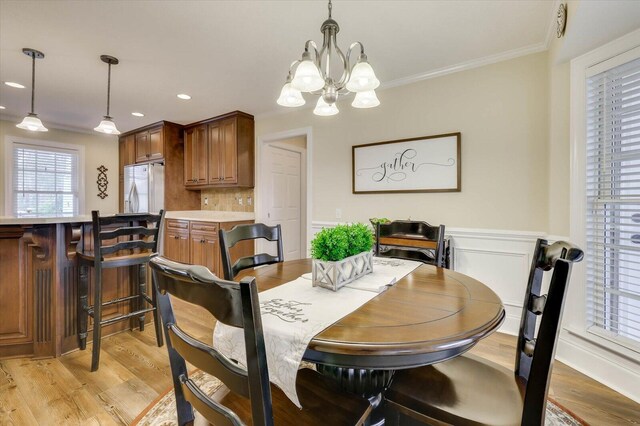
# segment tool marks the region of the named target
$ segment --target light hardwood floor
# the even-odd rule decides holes
[[[155,343],[153,327],[149,326],[144,332],[132,331],[103,338],[100,369],[94,373],[89,372],[91,353],[89,344],[86,351],[77,351],[56,359],[33,360],[27,359],[0,360],[0,425],[127,425],[149,404],[172,385],[165,346],[159,349]],[[640,405],[561,363],[556,361],[549,396],[592,425],[623,425],[640,424]],[[473,352],[512,369],[515,353],[515,337],[497,333],[478,344]],[[213,319],[203,310],[179,302],[176,306],[178,321],[184,329],[204,341],[211,342]]]

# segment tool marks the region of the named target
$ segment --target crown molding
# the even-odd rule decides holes
[[[384,90],[390,88],[416,83],[425,80],[472,69],[532,54],[541,52],[547,50],[546,44],[542,42],[531,45],[471,60],[429,71],[389,81],[382,84],[378,90]]]

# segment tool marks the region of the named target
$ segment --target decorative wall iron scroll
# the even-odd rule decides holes
[[[102,199],[106,198],[108,195],[107,193],[108,181],[106,173],[109,170],[103,165],[102,165],[96,169],[99,171],[97,180],[97,184],[99,192],[97,195]]]

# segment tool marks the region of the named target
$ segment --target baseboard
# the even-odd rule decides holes
[[[556,358],[563,363],[640,404],[640,365],[630,366],[624,365],[618,361],[616,356],[612,356],[609,352],[597,353],[589,342],[573,336],[564,330],[560,335],[556,351]]]

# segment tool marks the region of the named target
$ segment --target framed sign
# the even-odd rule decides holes
[[[363,193],[410,192],[459,192],[461,188],[461,167],[460,163],[461,133],[456,133],[446,134],[352,146],[352,193],[357,194]]]

